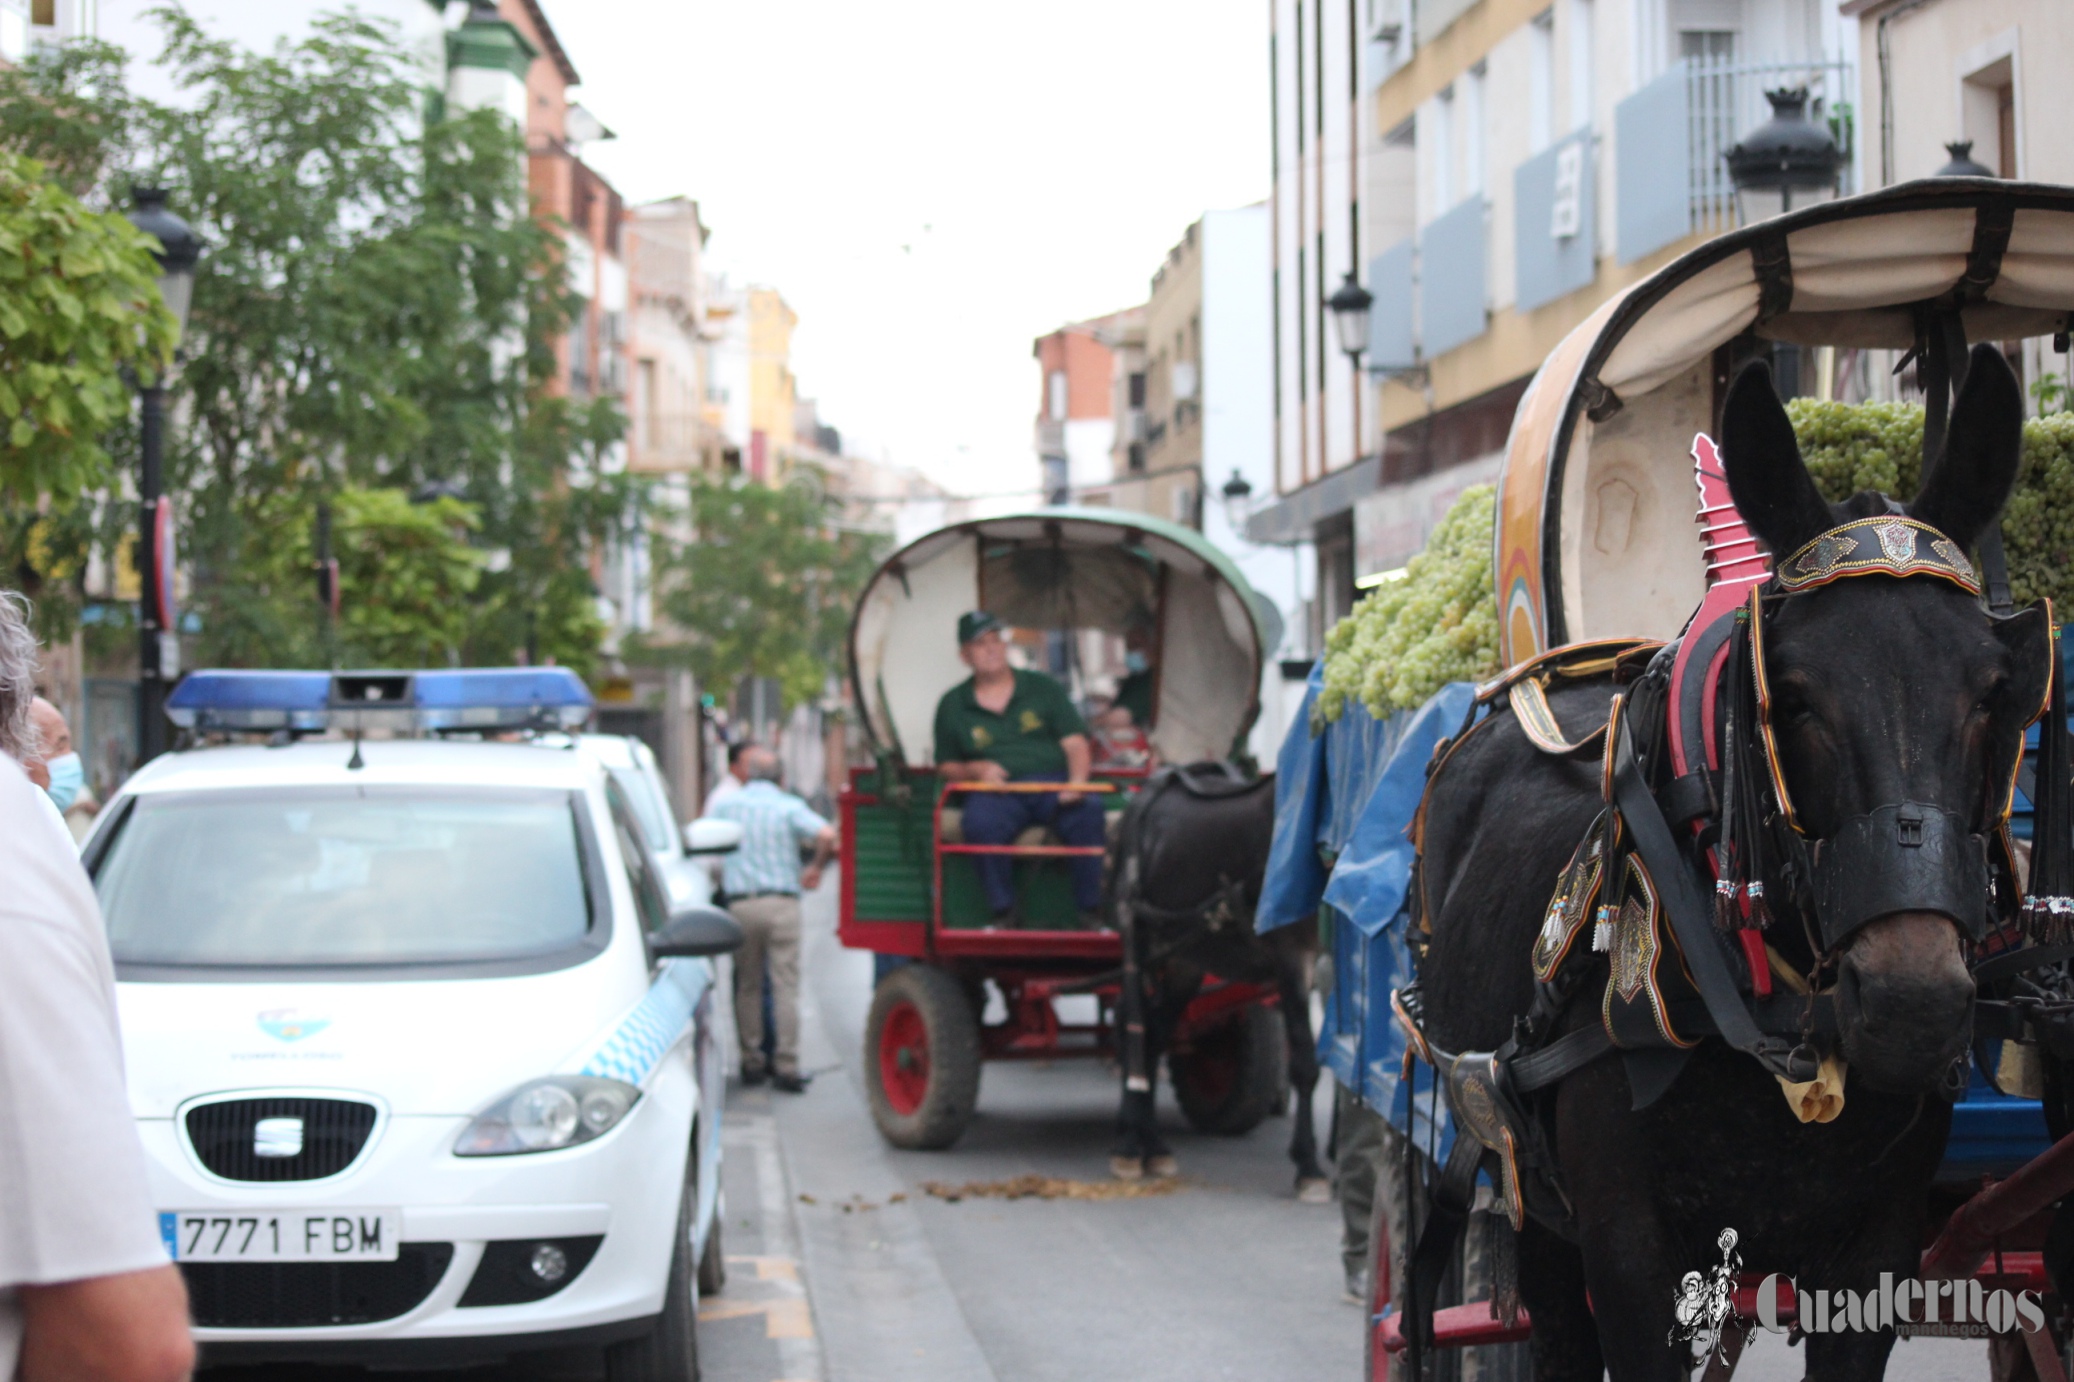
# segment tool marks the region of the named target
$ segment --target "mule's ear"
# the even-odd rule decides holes
[[[1835,524],[1828,506],[1819,494],[1803,462],[1790,421],[1774,389],[1769,365],[1759,360],[1743,368],[1731,386],[1723,410],[1721,457],[1731,495],[1742,518],[1778,559],[1783,560]]]
[[[1962,547],[1970,548],[2000,513],[2016,479],[2021,454],[2023,409],[2019,383],[1998,348],[1984,342],[1971,351],[1965,382],[1951,408],[1943,452],[1927,470],[1924,485],[1909,510],[1911,516],[1939,530]]]

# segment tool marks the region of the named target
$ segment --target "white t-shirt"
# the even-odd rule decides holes
[[[113,1275],[164,1266],[167,1261],[147,1188],[144,1157],[125,1088],[111,958],[97,901],[68,831],[14,760],[0,753],[0,1379],[14,1376],[23,1325],[14,1287]]]

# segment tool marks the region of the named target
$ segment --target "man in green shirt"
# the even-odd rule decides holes
[[[960,657],[974,674],[940,698],[933,727],[938,771],[947,780],[998,784],[1017,781],[1086,782],[1091,753],[1083,720],[1060,683],[1043,673],[1011,668],[1001,621],[982,611],[969,612],[959,619]],[[1100,846],[1106,841],[1101,804],[1076,791],[1050,793],[968,793],[963,796],[963,833],[967,843],[1007,845],[1029,824],[1049,825],[1067,846]],[[998,921],[1013,910],[1012,855],[973,855],[986,900]],[[1101,860],[1091,855],[1071,859],[1073,890],[1084,924],[1096,924],[1101,906]]]

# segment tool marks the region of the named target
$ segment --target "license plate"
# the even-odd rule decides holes
[[[401,1220],[400,1210],[266,1210],[182,1211],[160,1212],[160,1233],[170,1255],[179,1262],[385,1261],[397,1259]]]

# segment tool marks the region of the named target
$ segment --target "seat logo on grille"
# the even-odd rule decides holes
[[[291,1043],[317,1034],[331,1025],[328,1019],[300,1017],[295,1009],[266,1010],[257,1014],[257,1024],[263,1032],[281,1041]]]
[[[304,1144],[304,1121],[296,1117],[259,1118],[254,1125],[253,1152],[257,1158],[286,1159],[301,1155]]]

